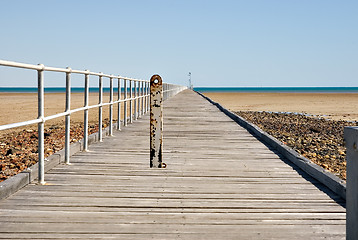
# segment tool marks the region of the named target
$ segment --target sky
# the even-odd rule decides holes
[[[194,86],[336,86],[358,87],[358,1],[354,0],[179,0],[103,0],[99,1],[83,0],[10,0],[2,0],[0,10],[0,59],[33,64],[41,63],[47,66],[78,69],[143,79],[149,79],[154,74],[160,74],[165,82],[187,85],[190,71]],[[36,72],[0,67],[0,87],[9,86],[36,86]],[[60,74],[45,74],[46,86],[63,86],[65,77]],[[73,85],[83,86],[82,77],[73,80]]]

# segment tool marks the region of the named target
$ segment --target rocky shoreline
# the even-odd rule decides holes
[[[343,130],[345,126],[358,126],[357,122],[339,121],[329,120],[317,117],[307,116],[303,114],[283,113],[241,111],[236,113],[250,122],[256,125],[313,162],[328,170],[342,179],[346,180],[346,150],[343,137]],[[29,129],[14,131],[0,137],[0,182],[28,168],[37,162],[37,156],[38,134],[37,130]],[[64,148],[65,138],[65,131],[63,126],[54,125],[45,129],[45,158]],[[76,142],[83,138],[83,125],[79,123],[71,123],[71,142]],[[98,123],[93,123],[89,125],[89,133],[92,134],[98,131]],[[109,122],[106,118],[102,127],[107,127]]]
[[[256,125],[265,131],[313,162],[326,169],[344,180],[346,179],[346,149],[344,143],[343,132],[345,126],[357,126],[357,122],[340,121],[328,120],[324,118],[309,116],[303,114],[289,113],[256,112],[248,111],[240,111],[235,113],[244,118],[248,121]]]
[[[30,128],[29,129],[15,130],[0,137],[0,182],[20,172],[37,163],[38,159],[38,131]],[[64,148],[65,142],[65,130],[64,126],[55,125],[45,128],[45,134],[44,132],[45,140],[44,146],[45,152],[45,158]],[[79,141],[83,138],[83,124],[79,123],[71,123],[70,137],[71,143]],[[89,123],[89,135],[98,131],[98,123]],[[105,119],[103,123],[103,128],[107,127],[109,123],[109,119]]]

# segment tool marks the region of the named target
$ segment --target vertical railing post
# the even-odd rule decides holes
[[[118,102],[117,109],[118,107],[117,112],[117,120],[118,118],[117,125],[117,130],[121,130],[121,102]],[[117,99],[118,101],[121,100],[121,80],[122,79],[118,78],[118,99]]]
[[[109,102],[110,100],[109,116],[109,136],[113,136],[113,79],[114,78],[110,77],[110,98]]]
[[[129,80],[130,87],[129,91],[130,89],[130,93],[129,96],[130,94],[129,114],[130,114],[129,118],[129,122],[132,123],[133,123],[133,89],[132,80]]]
[[[103,90],[102,81],[103,83],[102,75],[100,75],[99,78],[99,109],[98,126],[98,141],[101,142],[102,142],[103,138],[102,133],[102,115],[103,109],[102,105],[103,99]],[[101,72],[100,74],[102,74]]]
[[[143,94],[143,114],[146,114],[146,82],[143,82],[142,90]]]
[[[142,93],[142,99],[141,100],[142,104],[141,102],[142,109],[141,112],[142,110],[142,115],[144,115],[145,114],[144,109],[144,94],[145,96],[144,89],[144,82],[142,82],[142,91],[141,89]]]
[[[147,111],[150,111],[150,82],[148,82],[147,85]]]
[[[141,85],[141,81],[138,81],[138,117],[140,118],[142,114],[141,109],[142,104],[141,103],[142,98]]]
[[[346,192],[346,240],[358,240],[358,178],[358,127],[346,127],[344,130],[344,138],[346,143],[347,155],[347,162],[346,167],[347,171]]]
[[[145,95],[144,88],[145,82],[141,82],[142,86],[141,84],[141,91],[142,95],[141,102],[141,108],[142,106],[141,111],[142,115],[146,114],[145,113],[145,109],[144,104]]]
[[[124,126],[127,126],[127,114],[128,116],[127,109],[128,104],[127,101],[128,96],[127,87],[127,81],[128,80],[124,79],[124,104],[123,109],[124,113],[123,111],[124,117]]]
[[[146,110],[144,111],[148,112],[149,97],[148,94],[149,94],[148,87],[148,82],[145,82],[145,96],[146,94],[145,101],[145,108]]]
[[[169,83],[168,85],[168,99],[172,97],[173,95],[172,96],[173,91],[171,90],[173,90],[171,85]]]
[[[146,112],[150,111],[149,110],[149,85],[147,85],[151,83],[146,82],[146,106],[145,106],[146,108]]]
[[[167,166],[162,162],[162,140],[163,118],[162,112],[163,92],[162,78],[158,75],[153,75],[150,80],[150,168],[163,168]]]
[[[169,99],[168,98],[168,86],[169,85],[165,84],[165,100]]]
[[[138,118],[138,114],[137,107],[138,109],[137,89],[137,81],[134,81],[134,120],[137,120]]]
[[[146,108],[146,97],[147,99],[146,94],[147,94],[146,89],[146,84],[148,83],[144,82],[143,83],[143,95],[144,105],[143,103],[144,114],[146,114],[147,113]]]
[[[169,88],[169,84],[166,84],[166,100],[169,99],[170,95]]]
[[[84,143],[83,151],[88,151],[88,116],[89,112],[88,108],[89,102],[89,74],[85,74],[85,83],[84,100],[84,107],[86,108],[84,111],[84,138],[83,145]],[[89,72],[88,70],[85,71]]]
[[[140,98],[141,104],[141,110],[140,108],[141,115],[144,115],[144,110],[143,106],[144,102],[144,92],[143,88],[144,82],[141,82],[140,88],[141,94],[141,100]]]
[[[139,82],[135,81],[135,99],[136,97],[135,104],[135,120],[139,119],[138,118],[138,109],[139,105],[138,100],[139,99],[138,96],[138,83]]]
[[[70,113],[68,113],[65,117],[65,162],[66,164],[70,164]],[[67,68],[68,70],[68,72],[66,72],[66,105],[65,110],[66,112],[70,111],[71,95],[71,68]]]
[[[38,183],[42,185],[46,184],[45,183],[44,176],[44,118],[44,75],[43,73],[44,69],[44,65],[40,64],[38,65],[42,68],[38,71],[38,119],[39,119],[43,120],[38,124]]]

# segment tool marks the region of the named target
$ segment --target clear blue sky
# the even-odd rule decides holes
[[[186,85],[188,80],[188,72],[192,72],[193,83],[197,86],[358,86],[358,0],[219,0],[215,1],[205,0],[103,0],[99,1],[81,0],[32,0],[1,1],[0,14],[1,33],[0,42],[0,59],[36,64],[42,63],[48,66],[61,67],[69,66],[75,69],[89,69],[93,71],[147,79],[154,73],[161,74],[165,81]],[[1,66],[0,71],[0,86],[36,85],[36,78],[19,75],[19,71],[4,70]],[[53,81],[47,85],[63,85]]]

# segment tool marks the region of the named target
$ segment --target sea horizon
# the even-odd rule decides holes
[[[349,93],[358,93],[358,87],[287,87],[281,86],[279,87],[194,87],[194,90],[200,92],[204,93],[207,92],[248,92],[246,93],[255,92],[271,92],[273,93],[278,92],[285,93],[283,92],[294,93]]]
[[[37,93],[38,89],[37,87],[0,87],[0,93]],[[66,88],[64,87],[45,87],[44,89],[45,93],[64,93],[66,92]],[[86,89],[82,87],[71,87],[71,92],[76,93],[83,93]],[[96,87],[90,87],[89,90],[91,92],[98,92],[100,88]],[[103,87],[103,92],[110,92],[110,88],[108,87]],[[114,87],[113,90],[114,92],[118,91],[118,87]]]
[[[194,90],[202,93],[209,92],[245,92],[249,93],[258,92],[273,92],[271,93],[280,92],[288,92],[295,93],[293,92],[302,93],[358,93],[358,87],[194,87]],[[37,87],[0,87],[0,93],[37,93]],[[45,93],[66,93],[66,88],[64,87],[45,87]],[[70,92],[77,93],[83,93],[85,89],[82,87],[72,87]],[[98,92],[100,88],[96,87],[92,87],[88,90],[91,92]],[[109,92],[111,88],[107,87],[103,87],[103,92]],[[118,91],[118,87],[114,87],[113,90],[114,92]],[[124,89],[122,87],[122,92]]]

